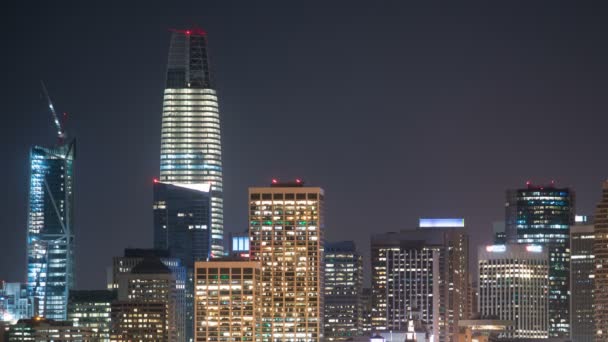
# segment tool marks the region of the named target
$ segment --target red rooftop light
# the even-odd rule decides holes
[[[159,179],[158,178],[154,178],[153,181],[155,183],[159,183]]]
[[[206,31],[203,30],[199,28],[191,28],[193,29],[182,30],[174,29],[170,29],[171,32],[181,33],[187,35],[194,35],[205,36],[207,35]]]
[[[301,183],[301,179],[297,178],[299,179],[296,179],[296,183]]]
[[[278,180],[276,179],[272,179],[272,183],[275,184],[279,183],[278,182]]]

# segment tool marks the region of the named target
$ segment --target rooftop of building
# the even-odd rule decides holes
[[[158,257],[148,257],[145,258],[135,266],[132,268],[131,273],[134,274],[170,274],[171,272],[169,268],[165,265],[162,262]]]
[[[110,290],[70,290],[69,295],[69,302],[110,302],[117,299],[117,295],[116,291]]]

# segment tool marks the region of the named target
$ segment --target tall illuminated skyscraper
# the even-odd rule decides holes
[[[211,195],[211,258],[223,256],[223,196],[220,121],[216,92],[212,85],[207,55],[207,34],[199,28],[189,30],[176,30],[172,31],[168,60],[167,76],[163,102],[160,165],[160,181],[164,183],[206,186],[210,185]]]
[[[570,330],[570,295],[569,291],[570,263],[570,227],[574,222],[575,197],[573,190],[566,188],[557,188],[552,184],[545,186],[532,185],[529,181],[526,188],[507,191],[506,216],[507,241],[515,243],[541,245],[548,251],[550,260],[549,271],[549,337],[569,338]]]
[[[304,187],[301,181],[282,183],[273,180],[271,187],[257,187],[249,188],[249,210],[250,260],[261,263],[262,328],[262,341],[309,342],[323,341],[323,239],[324,223],[323,212],[324,190],[318,187]]]
[[[30,182],[27,242],[27,283],[28,291],[34,298],[35,303],[34,310],[35,314],[56,320],[65,320],[67,316],[67,307],[69,291],[74,285],[74,264],[73,193],[73,165],[75,150],[75,141],[62,141],[65,136],[60,130],[60,141],[58,145],[52,148],[34,146],[30,153]]]

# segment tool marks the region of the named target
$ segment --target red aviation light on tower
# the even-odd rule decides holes
[[[271,184],[278,184],[278,180],[274,178],[273,178],[271,182],[273,183]]]
[[[190,36],[190,35],[201,36],[206,36],[207,34],[207,32],[200,28],[196,28],[195,26],[195,28],[183,30],[174,29],[170,29],[171,32],[181,33]]]
[[[154,178],[153,181],[153,183],[159,183],[159,179],[158,178]]]

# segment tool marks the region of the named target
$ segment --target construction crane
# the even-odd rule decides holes
[[[53,104],[49,95],[46,87],[43,81],[41,81],[41,83],[44,95],[45,96],[48,103],[49,110],[50,110],[53,117],[54,122],[57,129],[57,133],[58,137],[60,143],[62,143],[66,137],[66,134],[63,128],[58,116],[56,112]],[[64,113],[64,116],[66,116],[66,113]]]

